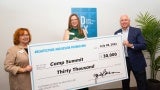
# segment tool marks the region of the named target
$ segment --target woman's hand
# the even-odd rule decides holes
[[[25,70],[30,72],[31,70],[32,72],[32,67],[29,65],[24,68]]]
[[[19,68],[18,73],[23,73],[32,71],[32,67],[29,65],[24,68]]]

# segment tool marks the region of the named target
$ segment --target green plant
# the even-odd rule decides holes
[[[151,75],[151,79],[156,79],[157,72],[159,71],[160,67],[160,57],[159,55],[156,59],[156,55],[159,50],[160,52],[160,19],[159,21],[156,17],[152,15],[147,12],[143,14],[141,12],[140,14],[136,20],[136,22],[138,22],[140,27],[142,31],[142,33],[146,41],[147,47],[147,49],[148,53],[149,51],[150,59]]]

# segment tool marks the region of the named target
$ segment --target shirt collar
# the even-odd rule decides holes
[[[123,32],[126,33],[124,32],[129,32],[129,26],[126,30],[122,29],[122,33]]]

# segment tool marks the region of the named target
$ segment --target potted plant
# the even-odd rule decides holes
[[[147,12],[143,14],[141,12],[140,14],[136,20],[136,22],[138,22],[140,27],[142,31],[142,33],[146,41],[147,47],[147,52],[149,52],[150,58],[150,66],[151,78],[147,80],[148,86],[148,90],[158,90],[160,87],[160,81],[158,80],[157,79],[157,72],[160,71],[160,56],[155,55],[160,51],[160,20],[159,20],[154,16],[150,14]],[[152,87],[152,85],[155,85],[156,83],[156,86]]]

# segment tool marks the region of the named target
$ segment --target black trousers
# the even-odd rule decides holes
[[[137,86],[137,90],[147,90],[147,86],[146,79],[147,81],[146,74],[146,70],[145,69],[140,71],[134,71],[130,64],[129,59],[130,58],[126,58],[127,69],[128,73],[128,79],[122,80],[122,86],[123,90],[130,90],[130,72],[132,71],[134,76],[136,80]]]
[[[90,90],[87,88],[83,88],[81,89],[77,89],[80,90]]]

